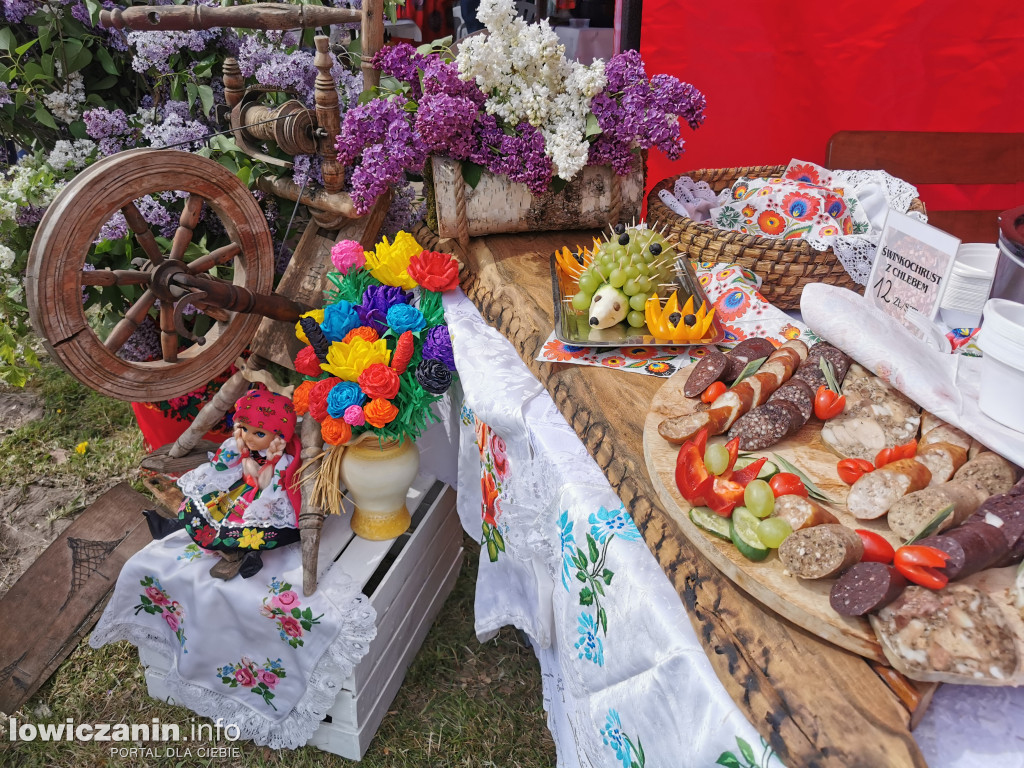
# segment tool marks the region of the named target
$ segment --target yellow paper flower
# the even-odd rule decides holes
[[[375,363],[390,364],[391,353],[388,349],[386,340],[380,339],[374,342],[370,342],[361,337],[354,337],[348,342],[335,342],[329,348],[327,356],[327,362],[321,366],[325,371],[346,381],[357,381],[360,375],[366,368]]]
[[[299,317],[302,318],[309,317],[313,319],[319,324],[323,322],[324,316],[324,309],[321,308],[310,311],[303,314]],[[304,344],[308,344],[310,343],[303,330],[300,322],[296,322],[295,327],[295,333],[297,338]]]
[[[83,441],[77,445],[75,449],[77,454],[83,455],[87,452],[89,444],[88,441]]]
[[[375,278],[385,285],[398,286],[409,291],[417,285],[407,272],[411,258],[425,250],[416,241],[412,235],[401,230],[395,237],[394,242],[389,244],[387,237],[382,238],[373,252],[366,251],[367,259],[366,268]]]
[[[238,548],[258,549],[264,545],[264,532],[258,529],[244,528],[242,535],[238,540]]]

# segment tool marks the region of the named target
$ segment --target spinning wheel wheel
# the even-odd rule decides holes
[[[264,215],[247,187],[232,173],[211,159],[176,150],[136,149],[110,156],[84,170],[57,196],[40,223],[27,265],[26,294],[33,325],[56,360],[80,381],[106,395],[123,400],[162,400],[197,388],[228,367],[252,340],[263,316],[294,321],[303,308],[286,298],[272,294],[274,266],[273,243]],[[120,211],[144,257],[133,260],[134,269],[89,269],[98,258],[94,246],[103,225]],[[136,286],[143,290],[106,335],[91,324],[83,305],[83,289]],[[168,248],[163,248],[138,207],[144,196],[171,193],[181,200],[180,220]],[[130,362],[117,354],[158,301],[161,359],[150,362]],[[186,260],[196,227],[202,216],[216,216],[231,242],[206,254]],[[187,316],[195,309],[213,322],[203,338],[188,327]],[[213,271],[231,271],[231,281],[212,276]]]

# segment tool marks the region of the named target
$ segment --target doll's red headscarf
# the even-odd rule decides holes
[[[255,389],[247,392],[236,402],[234,420],[267,432],[272,432],[282,437],[288,445],[286,452],[292,455],[293,460],[282,475],[282,483],[295,511],[297,521],[301,503],[300,491],[297,486],[293,488],[293,479],[301,463],[301,443],[296,431],[297,418],[293,404],[289,398],[260,389]]]

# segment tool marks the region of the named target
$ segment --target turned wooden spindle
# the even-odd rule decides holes
[[[317,575],[319,546],[325,511],[311,502],[318,473],[308,466],[312,463],[322,464],[322,459],[317,459],[323,452],[323,442],[320,423],[308,415],[303,418],[300,426],[302,466],[301,497],[301,507],[298,517],[303,569],[303,592],[307,597],[317,590]]]
[[[231,7],[212,7],[200,5],[184,6],[139,6],[123,9],[104,10],[100,12],[100,25],[105,28],[144,30],[202,30],[220,27],[272,30],[319,27],[361,21],[361,12],[354,10],[305,5],[298,6],[275,3],[255,3],[250,5]]]
[[[224,84],[224,95],[226,104],[229,109],[233,109],[241,100],[245,91],[245,87],[244,78],[241,73],[237,59],[233,57],[228,57],[224,59],[222,80]]]
[[[365,91],[378,87],[380,82],[380,72],[372,67],[372,60],[383,46],[384,32],[383,3],[378,0],[364,0],[362,8],[361,31],[362,44],[361,49],[361,68],[363,76],[363,90]]]
[[[319,35],[314,38],[316,49],[314,64],[318,71],[315,83],[315,96],[317,123],[320,130],[319,153],[322,159],[322,173],[325,190],[329,193],[336,193],[342,190],[345,178],[345,168],[338,160],[335,145],[336,138],[340,130],[340,107],[337,85],[330,72],[335,60],[330,51],[329,37],[323,35]]]

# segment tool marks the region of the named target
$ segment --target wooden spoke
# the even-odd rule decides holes
[[[83,286],[143,285],[149,284],[151,277],[148,272],[132,270],[116,270],[105,269],[101,270],[80,270],[81,282]]]
[[[153,234],[150,230],[147,223],[138,209],[134,202],[130,202],[120,209],[125,217],[137,240],[152,263],[158,266],[163,260],[163,256]]]
[[[202,305],[197,305],[201,310],[205,314],[217,322],[230,322],[235,314],[228,310],[222,308]]]
[[[156,300],[156,295],[151,289],[147,289],[143,294],[125,313],[124,317],[117,324],[104,342],[106,349],[114,353],[118,351],[139,326]]]
[[[161,349],[163,362],[172,363],[177,362],[178,336],[174,324],[174,306],[169,302],[161,302],[160,311]]]
[[[241,253],[241,247],[237,244],[232,242],[198,258],[188,264],[189,271],[193,274],[197,274],[203,272],[207,272],[213,267],[228,263]]]
[[[186,199],[172,243],[169,258],[179,260],[183,259],[184,254],[193,237],[195,228],[198,224],[205,201],[203,197],[192,193]]]

